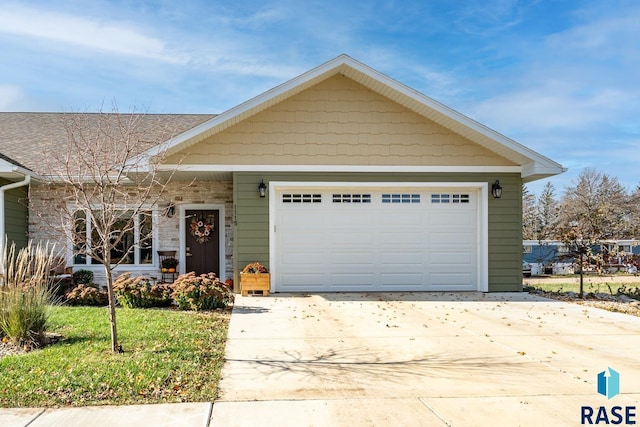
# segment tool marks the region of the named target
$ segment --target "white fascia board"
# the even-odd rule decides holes
[[[13,174],[13,173],[34,178],[38,176],[35,172],[20,166],[14,164],[3,159],[0,159],[0,173],[9,174]]]
[[[533,161],[522,166],[522,177],[525,178],[532,176],[545,176],[545,177],[557,175],[567,171],[567,168],[563,167],[559,164],[547,159],[547,162],[533,162]]]
[[[417,173],[521,173],[523,169],[519,166],[371,166],[349,165],[225,165],[203,164],[191,164],[187,165],[160,165],[159,171],[168,170],[186,172],[352,172]]]

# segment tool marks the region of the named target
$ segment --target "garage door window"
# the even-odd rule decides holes
[[[382,194],[382,203],[420,203],[420,194],[395,193],[393,194]]]
[[[371,194],[335,194],[335,192],[332,196],[333,203],[371,203]]]
[[[322,203],[322,194],[313,194],[305,193],[303,194],[283,194],[282,199],[283,203]]]
[[[434,204],[459,203],[470,203],[470,198],[469,194],[448,194],[438,193],[436,194],[431,194],[431,203]]]

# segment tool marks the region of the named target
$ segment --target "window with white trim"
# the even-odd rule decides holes
[[[153,263],[153,222],[151,210],[137,213],[134,219],[132,229],[125,231],[120,240],[111,251],[111,258],[114,264],[118,262],[127,265],[147,265]],[[78,246],[74,247],[75,255],[73,259],[74,265],[95,265],[100,263],[84,253],[99,253],[102,249],[98,247],[92,247],[92,242],[99,242],[98,231],[91,228],[91,212],[77,211],[75,215],[75,234],[83,234],[80,240],[84,240],[89,247],[88,250],[82,250],[83,253],[78,254]],[[119,214],[120,218],[114,225],[113,229],[120,231],[129,223],[132,213],[123,210]],[[116,239],[115,232],[112,239]]]

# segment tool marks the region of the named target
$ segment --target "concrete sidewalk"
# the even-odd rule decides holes
[[[50,409],[0,409],[0,426],[98,426],[351,426],[497,426],[579,426],[581,406],[640,406],[640,370],[638,360],[640,345],[640,318],[523,294],[434,293],[288,295],[278,294],[267,297],[237,297],[231,321],[220,398],[215,404],[203,403]],[[621,374],[621,394],[609,399],[596,393],[596,375],[611,366]]]
[[[114,427],[137,426],[170,427],[205,427],[209,425],[213,403],[184,403],[178,404],[140,405],[122,406],[96,406],[72,408],[46,409],[0,409],[0,427]]]

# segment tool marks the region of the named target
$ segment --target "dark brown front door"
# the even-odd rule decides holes
[[[185,272],[189,272],[193,271],[198,275],[211,272],[215,273],[217,277],[220,277],[220,249],[219,210],[188,210],[185,212],[186,230],[186,246],[185,250],[186,260],[186,268]]]

